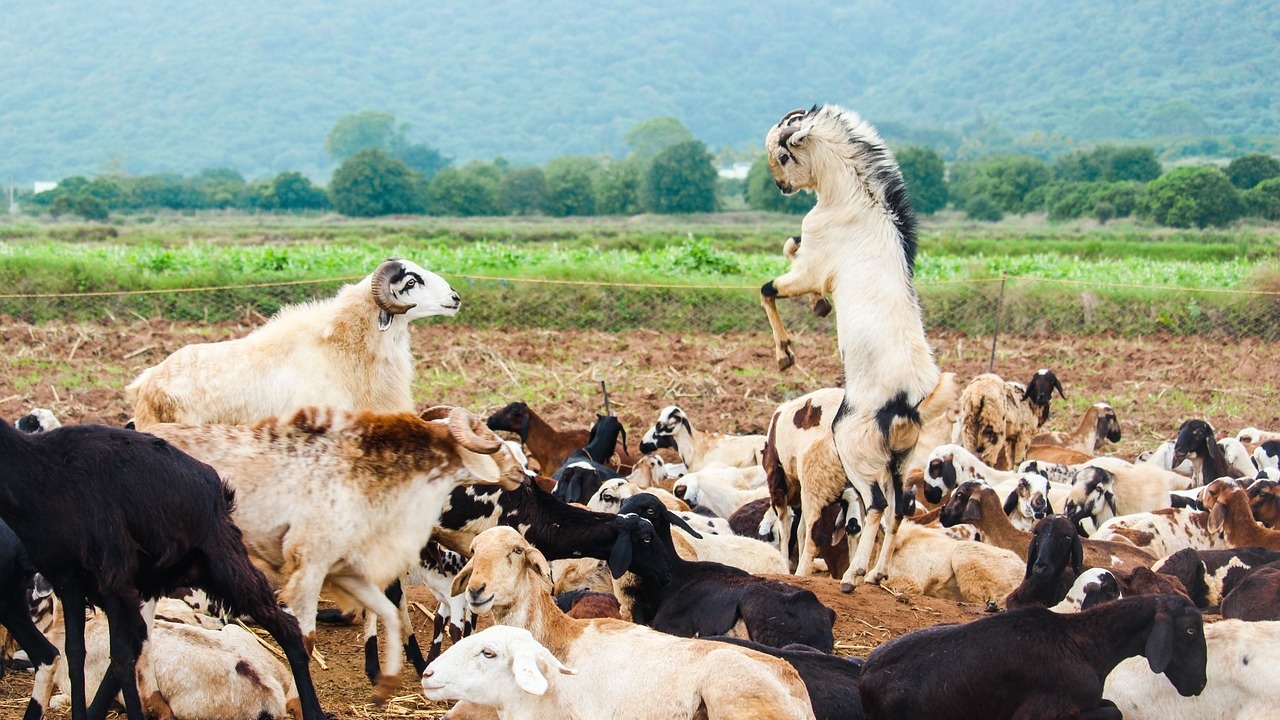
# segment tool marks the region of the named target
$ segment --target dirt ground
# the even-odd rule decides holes
[[[797,366],[783,374],[775,368],[768,333],[711,335],[667,334],[641,330],[617,334],[514,329],[477,330],[446,323],[426,323],[413,330],[419,378],[414,391],[422,405],[454,404],[486,416],[511,401],[523,400],[555,427],[588,427],[603,405],[599,381],[607,382],[611,408],[625,424],[632,449],[664,405],[680,404],[700,431],[763,432],[776,405],[799,394],[840,383],[839,361],[831,335],[797,334]],[[1040,367],[1053,368],[1066,388],[1067,400],[1055,403],[1049,429],[1070,429],[1086,407],[1097,401],[1109,401],[1117,410],[1125,436],[1112,452],[1129,458],[1171,436],[1183,420],[1196,416],[1231,434],[1248,425],[1280,430],[1280,404],[1275,402],[1280,363],[1273,349],[1259,342],[1163,336],[1141,337],[1000,337],[994,369],[1009,379],[1027,380]],[[160,320],[95,324],[47,324],[36,326],[0,319],[0,357],[7,366],[0,378],[0,416],[12,422],[33,407],[49,407],[65,422],[123,423],[132,414],[122,389],[140,371],[185,344],[242,336],[251,326],[175,324]],[[942,622],[963,622],[982,615],[982,609],[923,597],[898,597],[875,586],[842,596],[834,580],[798,579],[837,611],[837,651],[860,656],[891,637]],[[319,644],[329,669],[313,668],[322,706],[339,718],[437,717],[442,709],[423,701],[412,673],[405,673],[398,697],[380,708],[369,703],[359,627],[321,626]],[[941,367],[965,380],[987,369],[992,339],[944,335],[931,337]],[[20,718],[31,683],[29,673],[11,673],[0,682],[0,718]],[[430,631],[425,613],[411,611],[424,644]],[[424,608],[435,608],[426,591],[415,587],[409,596]]]

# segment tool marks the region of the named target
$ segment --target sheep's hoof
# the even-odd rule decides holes
[[[398,686],[398,677],[380,673],[372,693],[372,699],[373,703],[380,705],[393,697]]]
[[[840,590],[842,593],[849,594],[854,591],[855,585],[851,583],[842,582],[840,586]]]
[[[814,314],[821,318],[824,318],[828,316],[832,310],[832,304],[824,297],[815,302],[812,307]]]

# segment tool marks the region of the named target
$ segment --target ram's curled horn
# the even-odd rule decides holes
[[[390,288],[391,276],[402,267],[398,259],[390,258],[382,263],[375,271],[371,279],[371,288],[373,299],[379,308],[393,315],[402,314],[415,307],[416,303],[409,303],[396,299]]]
[[[455,407],[449,412],[447,423],[453,438],[462,447],[473,452],[491,455],[498,452],[503,446],[503,442],[495,436],[491,435],[487,438],[478,435],[477,428],[481,426],[481,421],[473,417],[465,408]]]
[[[422,420],[427,421],[444,420],[448,418],[450,414],[455,408],[451,406],[443,405],[438,405],[427,408],[419,416]]]

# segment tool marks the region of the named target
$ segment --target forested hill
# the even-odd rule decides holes
[[[386,110],[413,127],[408,136],[461,161],[502,156],[514,163],[542,162],[557,155],[623,152],[625,134],[637,121],[672,114],[713,148],[758,146],[769,125],[791,108],[830,100],[856,108],[894,134],[955,144],[973,137],[1063,136],[1067,140],[1182,134],[1280,134],[1280,4],[1270,0],[968,0],[881,0],[725,3],[721,0],[415,2],[411,0],[219,0],[51,0],[0,3],[0,180],[26,181],[116,169],[134,173],[232,167],[252,176],[299,168],[323,180],[332,166],[321,145],[338,116],[364,109]]]

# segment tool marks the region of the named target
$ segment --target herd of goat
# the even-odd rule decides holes
[[[896,163],[873,129],[847,109],[822,106],[787,114],[765,138],[771,169],[781,191],[814,190],[819,202],[784,249],[792,269],[761,289],[782,369],[793,363],[791,342],[773,306],[777,297],[808,297],[815,312],[837,312],[844,383],[780,403],[762,436],[703,431],[681,407],[666,406],[634,447],[617,417],[605,414],[588,429],[557,429],[520,401],[482,419],[461,407],[415,405],[408,323],[420,317],[457,314],[461,301],[444,279],[407,260],[391,259],[329,300],[288,307],[243,339],[182,347],[125,388],[134,411],[131,426],[67,425],[41,409],[0,430],[0,619],[36,671],[25,720],[39,720],[63,689],[74,720],[101,718],[119,701],[130,718],[324,718],[309,672],[318,620],[364,616],[365,670],[378,702],[391,698],[407,658],[429,699],[457,701],[446,717],[507,719],[978,718],[1265,718],[1277,713],[1271,699],[1280,649],[1280,436],[1250,428],[1228,438],[1194,418],[1134,462],[1098,453],[1121,437],[1117,411],[1100,401],[1069,432],[1045,431],[1053,396],[1067,393],[1052,370],[1038,370],[1024,385],[988,373],[962,383],[937,368],[924,338],[912,280],[915,224]],[[986,618],[907,633],[858,658],[836,656],[835,611],[786,577],[828,573],[848,593],[862,583],[979,605]],[[438,600],[433,637],[424,655],[410,624],[404,583],[425,585]],[[283,648],[287,668],[236,621],[261,624]],[[339,609],[319,611],[322,593]],[[475,632],[479,614],[494,624]]]

